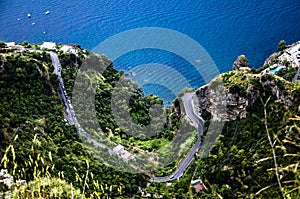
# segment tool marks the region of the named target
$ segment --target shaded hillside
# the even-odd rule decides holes
[[[21,53],[5,52],[1,53],[0,92],[1,99],[0,110],[0,149],[1,169],[8,169],[8,173],[12,174],[15,180],[25,180],[42,189],[34,192],[35,197],[42,193],[44,196],[51,195],[52,191],[62,185],[66,187],[74,186],[82,191],[84,187],[84,179],[88,180],[85,189],[85,195],[93,197],[106,195],[112,197],[123,196],[123,197],[135,195],[138,191],[138,187],[144,187],[146,182],[146,176],[135,174],[122,173],[102,164],[89,153],[82,144],[77,131],[74,126],[67,124],[64,120],[64,110],[58,91],[58,81],[57,77],[53,72],[53,68],[50,57],[46,52],[31,52],[25,51]],[[50,183],[50,188],[42,187],[42,185],[45,180]],[[7,186],[0,186],[0,192],[7,191]],[[62,194],[70,195],[72,193],[66,188]],[[85,175],[88,169],[88,176]],[[30,187],[28,191],[33,191]],[[64,181],[57,181],[59,179]]]
[[[196,175],[203,179],[209,188],[206,192],[198,193],[199,198],[218,195],[227,198],[297,198],[300,194],[300,170],[298,166],[300,159],[299,149],[300,143],[300,123],[299,119],[300,111],[300,85],[297,83],[291,83],[275,75],[268,74],[262,75],[253,73],[251,69],[238,71],[232,71],[222,74],[216,78],[208,85],[201,88],[197,91],[199,111],[208,118],[212,118],[211,124],[215,122],[226,121],[221,134],[218,138],[208,157],[199,161],[196,171]],[[213,85],[217,83],[221,84],[225,89],[224,101],[226,105],[226,111],[222,112],[218,108],[218,104],[213,103],[215,90]],[[205,136],[215,133],[208,131]]]

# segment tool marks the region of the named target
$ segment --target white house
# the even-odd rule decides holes
[[[7,47],[11,47],[16,45],[15,42],[9,42],[5,43]]]
[[[56,43],[52,42],[45,42],[41,45],[41,49],[45,48],[44,49],[52,50],[56,49]]]
[[[123,146],[119,144],[117,146],[113,148],[113,150],[115,153],[119,153],[124,150],[124,146]]]
[[[60,50],[66,53],[66,52],[70,53],[77,54],[77,50],[75,49],[73,45],[66,44],[62,46]]]
[[[129,152],[125,150],[124,146],[123,146],[119,144],[117,146],[113,148],[113,151],[125,160],[126,162],[130,159],[134,158],[134,156]]]

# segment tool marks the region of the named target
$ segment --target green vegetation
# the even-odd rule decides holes
[[[0,48],[5,48],[6,46],[7,45],[3,42],[0,42]]]
[[[44,52],[42,53],[26,52],[21,53],[5,53],[1,54],[4,61],[4,69],[1,73],[0,86],[0,96],[2,96],[0,107],[0,156],[1,164],[0,168],[6,168],[15,180],[27,180],[29,192],[32,187],[29,184],[39,187],[39,182],[44,178],[50,179],[50,184],[45,194],[51,195],[52,191],[51,187],[58,187],[62,183],[66,184],[65,190],[69,186],[74,186],[74,190],[80,189],[81,194],[84,187],[83,180],[86,174],[88,161],[89,165],[89,172],[85,189],[85,197],[95,197],[103,193],[108,197],[116,197],[137,195],[138,187],[145,187],[147,176],[136,174],[122,173],[104,165],[96,159],[84,147],[74,126],[69,125],[64,122],[64,115],[60,97],[57,91],[58,85],[58,81],[57,77],[53,72],[53,67],[49,55]],[[52,160],[48,157],[51,152]],[[63,177],[56,174],[63,173]],[[51,169],[54,164],[53,170]]]
[[[257,76],[257,75],[233,72],[228,72],[221,75],[224,81],[224,85],[229,89],[229,92],[237,92],[241,95],[247,96],[248,88],[253,89],[260,95],[253,104],[247,107],[247,117],[245,118],[226,122],[222,132],[215,146],[208,157],[200,160],[197,166],[195,175],[201,178],[208,187],[207,191],[198,193],[196,197],[203,198],[212,198],[216,197],[223,198],[298,198],[300,194],[300,170],[298,166],[299,162],[300,126],[299,118],[300,94],[300,88],[299,84],[290,83],[272,75]],[[278,91],[282,93],[282,101],[278,101],[276,96],[272,90],[277,86]],[[287,99],[293,99],[291,104]],[[235,90],[230,90],[234,86]]]
[[[298,69],[299,68],[293,67],[288,64],[287,67],[288,68],[284,68],[280,70],[277,73],[276,71],[276,75],[277,75],[284,78],[284,79],[288,81],[292,81],[292,80],[296,74]]]
[[[201,159],[197,156],[183,177],[167,186],[161,183],[153,184],[145,189],[163,195],[168,198],[176,197],[177,198],[290,198],[295,199],[300,197],[300,171],[299,166],[300,126],[299,112],[300,102],[300,84],[291,83],[275,75],[266,75],[262,76],[251,72],[230,71],[222,74],[211,81],[212,86],[222,80],[225,86],[230,93],[237,93],[241,96],[246,98],[253,97],[249,92],[255,91],[259,96],[253,103],[247,107],[247,117],[242,119],[227,121],[214,147],[208,156]],[[201,178],[207,187],[207,190],[195,193],[189,185],[192,179]],[[273,91],[275,89],[281,93],[281,101],[279,101]],[[208,132],[208,128],[204,128],[204,141],[205,143],[205,135],[215,132]],[[211,126],[217,122],[210,121]],[[205,126],[210,125],[206,121]],[[199,153],[204,153],[202,149]]]
[[[61,74],[64,80],[64,85],[68,94],[68,96],[72,97],[72,89],[74,85],[75,80],[77,73],[78,70],[82,64],[82,63],[84,59],[84,54],[83,49],[77,48],[78,52],[78,56],[72,53],[64,53],[61,51],[59,51],[58,55],[60,62],[62,66]]]
[[[229,71],[231,72],[223,73],[221,76],[225,87],[228,88],[230,93],[238,93],[240,97],[241,96],[245,96],[246,94],[246,88],[247,88],[249,83],[246,75],[237,71]]]
[[[286,47],[286,41],[285,40],[281,40],[278,44],[278,50],[281,51],[285,49]]]
[[[294,120],[297,108],[299,103],[289,108],[281,104],[275,102],[272,98],[266,106],[267,119],[264,119],[264,110],[262,102],[258,100],[249,110],[249,116],[239,121],[233,121],[227,122],[222,134],[219,138],[215,147],[208,158],[203,160],[198,166],[197,173],[210,187],[208,191],[215,196],[218,194],[225,198],[237,197],[242,198],[283,198],[282,194],[287,198],[298,198],[300,193],[300,171],[297,165],[299,164],[299,152],[298,147],[300,142],[299,137],[300,133],[299,128],[299,121]],[[277,171],[281,183],[282,189],[278,186],[276,174]],[[262,101],[267,101],[267,97],[263,97]],[[271,154],[274,149],[275,157]],[[274,163],[275,158],[277,162],[277,167]],[[267,139],[269,135],[271,142]],[[197,196],[201,197],[204,195],[200,194]],[[267,129],[265,126],[265,121],[267,124]]]
[[[1,164],[0,168],[7,169],[9,174],[14,176],[14,191],[10,194],[17,194],[22,198],[28,198],[30,193],[32,197],[52,197],[54,193],[59,197],[66,197],[80,192],[80,196],[85,188],[84,196],[92,198],[105,196],[110,197],[121,197],[139,195],[138,187],[144,188],[147,182],[148,177],[144,175],[119,172],[99,162],[89,151],[81,142],[80,137],[74,126],[67,124],[64,120],[63,106],[58,91],[58,77],[53,73],[54,69],[49,55],[44,51],[40,52],[31,52],[25,51],[21,53],[5,52],[1,54],[1,60],[4,69],[1,73],[1,96],[4,96],[1,106],[0,123],[0,132],[1,151],[0,156]],[[162,100],[153,95],[146,96],[137,84],[125,78],[123,72],[118,72],[110,64],[103,73],[97,77],[98,83],[96,91],[96,108],[98,119],[102,129],[113,142],[122,144],[133,153],[157,152],[162,153],[163,157],[169,157],[172,153],[170,142],[176,134],[180,121],[180,109],[178,99],[167,109],[163,110],[167,118],[161,118],[159,114],[151,118],[154,122],[153,137],[140,136],[136,137],[128,134],[115,123],[111,108],[111,101],[112,93],[118,81],[127,84],[116,94],[118,99],[122,100],[125,93],[131,91],[128,105],[123,105],[121,101],[115,101],[115,105],[121,102],[120,107],[127,111],[137,126],[146,126],[150,123],[149,108],[154,105],[162,105]],[[58,52],[62,67],[62,75],[69,98],[72,99],[72,91],[77,73],[81,66],[87,53],[80,49],[77,57],[73,54]],[[171,173],[177,167],[174,163],[157,174],[161,176]],[[190,138],[182,145],[176,143],[174,147],[189,148],[195,138]],[[17,180],[25,180],[27,184],[19,187]],[[25,42],[21,44],[30,47],[36,45]],[[69,187],[74,187],[74,193],[70,192]],[[187,152],[181,149],[181,155]],[[1,191],[10,191],[7,187]],[[87,184],[82,183],[86,177]],[[61,190],[58,186],[65,186]],[[140,132],[138,128],[133,130]],[[87,170],[89,175],[85,177]],[[113,162],[115,157],[111,156]],[[51,160],[48,158],[51,153]],[[100,56],[100,61],[104,59]],[[90,78],[95,78],[91,74]]]
[[[64,120],[64,110],[58,91],[58,79],[54,72],[50,57],[45,51],[16,53],[6,50],[1,52],[0,67],[0,94],[2,98],[0,106],[0,171],[11,175],[14,180],[4,182],[3,178],[11,179],[9,175],[0,175],[0,194],[8,193],[16,198],[88,198],[141,198],[139,188],[155,197],[162,195],[167,198],[300,198],[300,188],[299,150],[300,142],[300,88],[299,84],[289,82],[296,71],[286,63],[287,68],[281,70],[274,75],[263,75],[257,74],[261,69],[253,70],[230,71],[215,78],[211,83],[212,87],[222,82],[228,91],[246,99],[256,99],[246,107],[247,117],[226,122],[221,134],[210,154],[202,159],[197,155],[182,177],[169,183],[152,183],[147,186],[148,175],[140,174],[133,174],[118,171],[104,164],[91,153],[87,145],[83,145],[79,135],[73,125],[68,125]],[[94,55],[98,61],[92,64],[102,67],[96,63],[105,63],[107,67],[101,74],[87,74],[88,80],[97,80],[95,99],[96,115],[102,131],[109,140],[112,147],[119,143],[133,154],[152,153],[161,153],[163,158],[168,159],[177,149],[183,156],[187,151],[183,149],[191,148],[197,137],[197,133],[182,116],[180,108],[180,100],[176,99],[172,105],[150,118],[150,106],[162,105],[162,100],[153,95],[145,95],[137,84],[126,78],[124,72],[115,70],[110,61],[100,55]],[[58,53],[62,66],[62,75],[68,95],[71,99],[76,76],[85,64],[85,57],[92,54],[78,47],[78,55],[60,52]],[[112,99],[119,112],[128,112],[135,125],[120,127],[112,113]],[[181,158],[158,171],[153,168],[153,175],[160,176],[171,175]],[[171,145],[171,141],[178,133],[180,125],[191,132],[182,138],[187,142]],[[197,178],[202,179],[208,189],[197,193],[190,186],[190,181]],[[208,125],[218,125],[218,121],[205,121],[203,141],[212,132],[208,132]],[[149,130],[153,136],[143,135],[143,128],[149,125],[152,120],[153,124]],[[39,46],[25,42],[21,45],[39,49]],[[106,154],[114,162],[116,157],[110,156],[107,151],[97,151]],[[206,109],[204,119],[210,119],[210,114]],[[119,82],[123,85],[115,92]],[[131,98],[125,98],[129,94]],[[128,122],[118,118],[122,122]]]
[[[106,59],[97,55],[92,55],[87,61],[83,63],[83,55],[76,56],[72,54],[67,54],[60,52],[59,57],[61,61],[62,69],[62,75],[67,92],[69,97],[72,98],[72,91],[78,70],[89,62],[93,62],[94,67],[103,73],[99,74],[85,74],[90,80],[94,80],[97,83],[95,97],[95,108],[99,123],[102,130],[113,142],[122,144],[133,152],[133,150],[137,153],[137,149],[150,151],[157,150],[162,146],[168,142],[170,142],[176,134],[176,131],[179,125],[180,116],[175,112],[180,110],[178,101],[175,101],[175,103],[167,109],[163,110],[163,101],[156,96],[152,95],[145,95],[141,88],[136,83],[125,77],[124,72],[122,71],[118,72],[107,59],[105,65],[104,67],[101,61]],[[117,118],[122,124],[126,124],[129,122],[121,117],[112,114],[112,105],[119,110],[113,110],[119,113],[129,113],[132,120],[135,125],[125,125],[121,128],[115,120]],[[154,148],[150,148],[143,144],[143,142],[147,143],[148,141],[152,143],[159,142],[158,139],[162,139],[164,144],[158,144],[158,146]],[[150,118],[150,107],[161,106],[159,115],[157,113]],[[147,133],[151,134],[152,136],[145,135],[144,127],[147,127]],[[131,96],[127,100],[126,96]],[[148,124],[152,121],[152,126]],[[96,61],[90,61],[96,58]]]

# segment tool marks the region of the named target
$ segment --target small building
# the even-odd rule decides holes
[[[117,146],[113,148],[113,151],[116,153],[118,153],[124,150],[124,146],[123,146],[119,144],[118,146],[117,144]]]
[[[9,42],[5,43],[7,47],[12,47],[16,45],[15,42]]]
[[[56,43],[52,42],[45,42],[41,45],[41,49],[45,49],[52,50],[56,49]]]
[[[117,146],[113,148],[113,151],[122,158],[126,161],[129,161],[127,160],[131,159],[135,157],[129,152],[125,150],[124,146],[123,146],[119,144]]]
[[[203,180],[198,179],[196,180],[191,181],[191,187],[193,187],[194,188],[196,193],[200,192],[201,191],[206,189],[206,187],[202,181]]]
[[[16,45],[16,43],[14,42],[6,42],[5,45],[6,43],[6,47],[4,48],[15,51],[16,52],[22,52],[26,49],[21,45]]]
[[[292,67],[299,67],[300,65],[298,61],[298,59],[297,55],[299,54],[300,42],[297,42],[291,46],[286,50],[285,51],[283,54],[278,57],[279,61],[282,62],[286,61],[290,63]]]
[[[68,44],[63,45],[60,49],[62,51],[66,53],[70,53],[77,54],[77,52],[76,48],[73,47],[75,46]]]
[[[132,159],[133,157],[131,153],[125,150],[123,150],[119,155],[126,160]]]

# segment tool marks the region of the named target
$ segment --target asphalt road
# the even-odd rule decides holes
[[[61,66],[57,54],[53,52],[47,52],[50,54],[53,66],[54,66],[54,72],[57,76],[58,74],[59,84],[59,91],[63,103],[66,116],[66,118],[70,124],[75,124],[75,122],[76,120],[74,111],[72,110],[72,106],[68,101],[68,97],[64,86],[62,77],[61,76]]]
[[[193,159],[194,156],[196,152],[200,149],[201,145],[201,136],[203,133],[203,128],[204,122],[202,118],[198,116],[198,115],[195,110],[192,102],[192,98],[195,93],[194,93],[188,92],[190,93],[185,93],[182,99],[184,103],[184,105],[185,111],[187,115],[198,127],[198,138],[196,142],[192,148],[186,156],[180,163],[177,168],[173,173],[172,175],[164,177],[155,177],[151,179],[151,181],[156,182],[165,182],[172,181],[181,177],[184,173]]]
[[[82,129],[75,116],[75,113],[71,104],[68,98],[68,96],[66,92],[61,74],[61,65],[59,61],[59,59],[56,53],[51,51],[47,53],[49,53],[51,57],[52,63],[54,67],[54,73],[58,76],[59,82],[59,91],[63,105],[64,105],[64,109],[68,123],[71,124],[75,125],[79,133],[80,134],[84,136],[87,140],[90,143],[97,147],[104,148],[106,148],[110,154],[116,154],[114,151],[105,145],[96,141],[97,140],[92,139],[87,132]]]
[[[150,180],[156,182],[165,182],[174,180],[179,178],[183,175],[185,170],[186,170],[193,159],[195,153],[200,149],[201,145],[201,136],[203,132],[203,126],[204,122],[202,118],[198,116],[194,108],[192,101],[192,96],[195,94],[190,92],[185,94],[182,98],[184,105],[185,111],[187,115],[198,127],[198,138],[196,142],[192,148],[186,156],[180,163],[175,171],[172,175],[164,177],[155,177]],[[54,66],[54,73],[57,74],[59,81],[59,92],[63,103],[67,121],[71,124],[75,125],[79,133],[84,136],[87,140],[95,146],[108,149],[110,154],[116,154],[114,151],[105,145],[98,142],[90,138],[89,134],[82,129],[75,116],[75,112],[74,112],[71,104],[68,98],[61,75],[61,66],[57,54],[53,52],[47,52],[50,54],[53,66]]]

